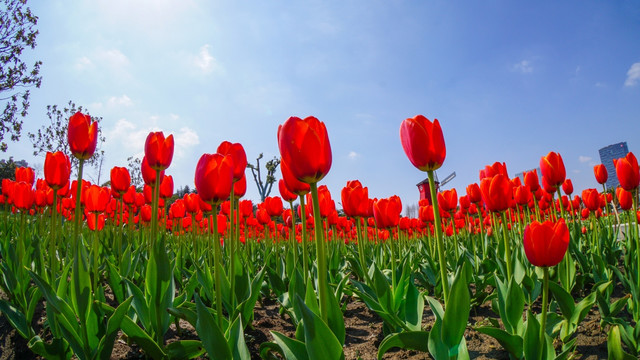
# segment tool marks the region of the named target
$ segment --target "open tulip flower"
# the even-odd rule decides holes
[[[565,180],[566,176],[566,172],[562,157],[559,153],[554,152],[550,152],[546,156],[542,157],[540,161],[540,168],[542,172],[543,179],[546,179],[547,183],[552,186],[557,188],[562,185]]]

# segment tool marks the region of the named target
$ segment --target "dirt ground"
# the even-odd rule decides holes
[[[363,303],[351,298],[344,315],[346,328],[346,338],[345,351],[346,359],[376,359],[378,346],[383,339],[382,328],[382,321],[376,314],[369,311]],[[270,331],[278,331],[293,338],[295,329],[287,315],[281,316],[278,311],[279,306],[276,302],[265,300],[262,304],[256,303],[253,327],[246,330],[246,340],[252,355],[252,359],[260,359],[259,354],[260,343],[273,340]],[[473,330],[473,326],[484,321],[488,317],[497,317],[491,310],[488,303],[471,312],[468,329],[464,332],[471,359],[509,359],[508,355],[494,339]],[[576,359],[591,360],[607,358],[606,333],[600,329],[600,317],[595,306],[578,328]],[[28,349],[26,340],[21,338],[4,317],[0,317],[0,360],[21,359],[39,359]],[[111,359],[143,359],[144,355],[137,346],[129,346],[123,338],[119,337],[116,341]],[[167,342],[183,339],[198,339],[195,330],[188,323],[181,321],[180,326],[182,330],[180,336],[173,324],[166,336]],[[430,359],[429,354],[414,351],[392,350],[385,355],[385,360],[410,359]],[[42,307],[36,315],[37,321],[36,329],[40,329],[46,315],[46,310]],[[435,319],[428,308],[424,311],[423,324],[431,324]]]

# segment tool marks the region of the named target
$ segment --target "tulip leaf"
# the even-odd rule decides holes
[[[524,294],[521,287],[512,279],[509,282],[507,296],[505,300],[505,311],[506,319],[512,329],[511,332],[513,334],[518,333],[522,326],[523,321],[522,316],[524,309],[524,302],[525,304]]]
[[[282,334],[276,331],[271,331],[272,334],[276,343],[280,348],[286,360],[307,360],[310,358],[308,357],[306,347],[304,343],[298,340],[289,338]]]
[[[114,343],[117,333],[121,326],[122,321],[128,311],[134,297],[131,296],[118,306],[108,320],[105,334],[100,340],[97,350],[99,350],[98,357],[99,359],[104,360],[110,359]]]
[[[35,353],[47,359],[56,360],[66,360],[70,359],[73,354],[70,350],[69,345],[64,339],[56,338],[52,339],[51,343],[47,343],[43,341],[40,337],[36,335],[29,340],[28,344],[29,349]]]
[[[202,302],[198,294],[194,294],[197,311],[197,315],[196,330],[210,358],[216,360],[232,360],[232,354],[226,339],[222,331],[209,311]],[[218,314],[218,316],[222,316],[222,314]]]
[[[16,308],[10,303],[4,299],[0,299],[0,313],[6,315],[7,318],[12,327],[16,329],[17,331],[23,338],[28,339],[30,335],[29,326],[26,319],[25,315]]]
[[[229,344],[232,354],[232,359],[237,360],[250,360],[251,357],[247,346],[245,341],[242,323],[240,317],[236,317],[235,321],[230,325],[227,336],[227,343]]]
[[[328,306],[327,313],[327,324],[342,346],[344,345],[346,336],[345,323],[343,315],[340,306],[336,297],[333,292],[329,291],[326,294]]]
[[[518,359],[522,358],[523,354],[523,341],[522,337],[515,335],[509,333],[501,329],[493,327],[480,327],[475,330],[496,339],[500,343],[502,347],[510,353],[514,358]]]
[[[549,284],[549,289],[558,303],[559,306],[565,319],[570,320],[574,312],[575,308],[573,297],[563,288],[557,284],[550,281]]]
[[[310,360],[339,359],[344,359],[344,354],[342,346],[339,341],[324,321],[304,304],[300,297],[296,297],[296,302],[301,310],[304,323],[305,344],[307,351]]]
[[[166,350],[169,359],[174,360],[185,360],[192,359],[204,354],[205,350],[202,345],[202,342],[198,340],[180,340],[171,343],[167,345]]]
[[[619,325],[615,325],[610,328],[607,340],[608,359],[615,360],[632,360],[636,358],[625,352],[622,347]]]
[[[378,360],[381,360],[386,352],[395,347],[405,349],[417,350],[423,352],[427,352],[428,348],[429,332],[425,331],[408,331],[406,332],[396,333],[388,335],[380,344],[378,350]]]
[[[445,309],[444,316],[442,322],[441,339],[448,347],[451,355],[457,353],[457,349],[465,332],[470,311],[470,296],[468,286],[466,280],[466,276],[467,266],[463,266],[454,280]]]

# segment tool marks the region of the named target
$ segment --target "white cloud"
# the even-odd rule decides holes
[[[350,151],[348,155],[348,157],[350,160],[354,160],[358,159],[361,155],[358,153],[354,151]]]
[[[113,96],[109,98],[107,103],[109,106],[116,107],[129,107],[133,105],[133,103],[131,99],[125,94],[121,95],[123,96],[117,97]]]
[[[523,60],[513,65],[513,70],[518,72],[525,73],[529,73],[533,72],[533,69],[532,62],[528,60]]]
[[[587,163],[591,161],[592,161],[592,157],[586,156],[581,156],[583,155],[579,156],[579,162],[582,163]]]
[[[77,59],[74,66],[77,71],[81,72],[85,72],[89,71],[94,72],[103,72],[108,69],[112,75],[113,74],[120,76],[124,76],[128,75],[128,69],[130,62],[127,56],[117,49],[103,49],[99,48],[88,54],[82,56]]]
[[[84,70],[92,68],[94,66],[92,61],[86,56],[82,56],[76,60],[75,67],[78,71],[84,71]]]
[[[218,62],[215,57],[212,56],[210,52],[210,44],[205,44],[200,48],[199,52],[191,57],[191,62],[194,67],[201,73],[206,74],[210,74],[214,72],[222,72],[222,66]]]
[[[627,73],[627,77],[625,82],[625,86],[629,86],[628,87],[636,85],[640,79],[640,62],[635,62],[637,63],[632,64]]]
[[[129,156],[141,158],[144,156],[144,144],[149,133],[153,131],[163,131],[166,137],[173,133],[175,146],[174,151],[174,159],[179,159],[184,157],[190,148],[199,144],[199,137],[196,131],[188,127],[184,126],[177,130],[165,128],[161,129],[154,125],[148,126],[140,127],[124,118],[121,118],[107,134],[108,142],[115,143],[116,147],[124,152]],[[158,117],[154,116],[149,118],[149,123],[155,123]]]

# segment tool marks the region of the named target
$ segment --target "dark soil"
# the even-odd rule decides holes
[[[346,359],[376,359],[378,347],[384,337],[382,331],[382,321],[378,316],[367,309],[364,303],[354,298],[349,301],[344,315],[346,328],[346,338],[345,351]],[[256,304],[253,326],[245,330],[245,337],[253,359],[259,359],[260,344],[274,340],[270,331],[278,331],[290,337],[294,337],[295,329],[287,314],[280,315],[278,303],[267,299],[261,303]],[[487,323],[487,317],[499,318],[490,308],[490,304],[486,303],[478,309],[472,310],[468,329],[464,332],[471,359],[509,359],[508,353],[493,338],[477,332],[472,327]],[[577,349],[575,358],[586,360],[607,359],[606,333],[600,329],[600,316],[595,306],[579,327],[577,337]],[[0,360],[19,359],[39,359],[28,348],[27,341],[20,337],[4,317],[0,317]],[[144,354],[137,346],[127,344],[127,339],[120,335],[116,340],[111,359],[144,359]],[[179,332],[173,323],[165,338],[168,343],[180,339],[198,339],[195,329],[187,322],[181,321]],[[428,354],[415,351],[393,349],[384,356],[385,360],[408,359],[431,359]],[[35,327],[41,331],[46,314],[45,307],[41,305],[33,319],[38,323]],[[435,319],[427,306],[423,316],[423,324],[432,324]]]

